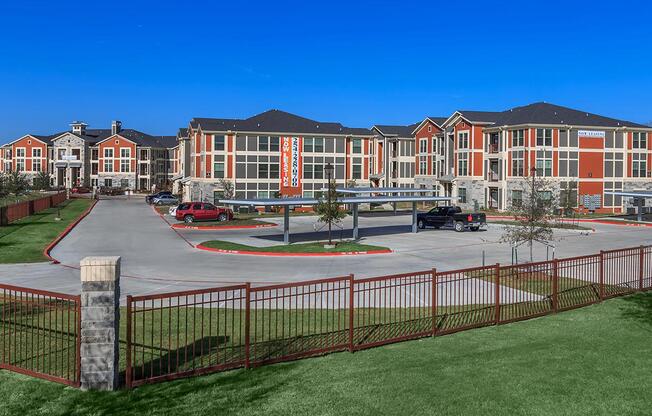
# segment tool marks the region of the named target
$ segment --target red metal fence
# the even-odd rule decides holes
[[[5,285],[0,286],[0,368],[5,369],[78,387],[80,383],[80,297]]]
[[[521,320],[596,303],[607,298],[652,288],[652,246],[604,251],[599,254],[508,266],[495,265],[442,272],[434,270],[361,279],[351,276],[253,288],[248,284],[222,288],[171,293],[127,298],[126,382],[130,386],[240,367],[250,367],[338,351],[353,351],[410,339],[445,334],[472,328]]]
[[[40,198],[0,207],[0,225],[6,225],[17,220],[42,211],[51,207],[59,205],[66,200],[66,192],[60,192]]]

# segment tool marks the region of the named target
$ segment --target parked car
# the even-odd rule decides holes
[[[90,193],[91,191],[91,189],[87,187],[81,186],[77,186],[79,187],[73,187],[70,191],[74,194],[83,194]]]
[[[168,214],[171,216],[175,217],[178,206],[171,206],[168,211]]]
[[[166,195],[172,195],[172,192],[168,191],[161,191],[154,194],[147,195],[145,198],[146,202],[149,204],[153,203],[155,198],[157,198]]]
[[[187,202],[179,205],[176,210],[175,218],[179,221],[183,221],[186,223],[191,223],[195,221],[227,221],[233,219],[233,212],[230,208],[218,207],[210,203],[194,202]]]
[[[174,196],[169,194],[165,194],[154,198],[152,199],[152,203],[156,205],[175,205],[179,204],[179,200],[178,198]]]
[[[473,231],[477,231],[482,227],[486,227],[486,215],[483,213],[463,213],[461,208],[452,206],[446,206],[442,207],[436,207],[425,213],[417,213],[417,226],[421,229],[431,226],[437,229],[443,227],[453,227],[458,232],[462,232],[466,229]]]

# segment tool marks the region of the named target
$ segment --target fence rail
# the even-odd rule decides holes
[[[59,192],[36,199],[21,202],[5,206],[0,208],[0,225],[6,225],[10,223],[58,205],[66,200],[66,192]]]
[[[336,351],[354,351],[415,338],[446,334],[467,329],[522,320],[597,303],[604,299],[652,288],[652,246],[605,251],[598,254],[507,266],[495,265],[440,272],[433,270],[360,279],[349,276],[270,286],[252,287],[248,284],[228,287],[127,298],[127,386],[132,386],[234,368],[258,366]]]
[[[80,385],[80,297],[57,293],[5,285],[0,285],[0,364],[1,368],[77,387]]]

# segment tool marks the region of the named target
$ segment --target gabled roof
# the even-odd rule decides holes
[[[502,125],[537,124],[550,124],[584,126],[613,127],[638,127],[645,128],[645,125],[607,117],[565,107],[543,102],[537,102],[526,106],[516,107],[501,113],[501,117],[497,120],[497,124]]]
[[[105,141],[117,135],[134,143],[139,146],[150,147],[167,147],[163,144],[164,140],[166,141],[169,139],[163,139],[163,137],[173,137],[176,142],[176,136],[152,136],[134,129],[123,129],[114,135],[112,134],[97,143]],[[173,147],[177,144],[175,144],[169,147]]]
[[[399,125],[374,125],[372,129],[375,129],[382,135],[386,137],[397,137],[408,138],[412,137],[415,129],[421,123],[415,123],[410,125],[405,126]]]
[[[441,129],[443,129],[443,125],[447,120],[447,118],[443,117],[426,117],[423,121],[419,123],[414,125],[414,127],[412,131],[412,135],[415,135],[418,130],[426,123],[429,122],[433,123],[439,127]]]
[[[188,136],[188,128],[179,128],[178,132],[176,137],[179,138],[187,138]]]
[[[371,130],[364,128],[352,128],[346,127],[339,123],[331,122],[320,122],[279,110],[268,110],[268,111],[258,114],[246,119],[193,118],[190,123],[191,128],[201,127],[203,131],[212,131],[221,132],[232,131],[255,132],[280,133],[291,133],[343,135],[371,135]]]
[[[93,145],[105,139],[111,135],[111,129],[86,129],[83,135],[77,134],[70,131],[64,131],[51,136],[53,140],[66,134],[70,134],[80,138],[85,141],[90,145]]]
[[[158,139],[159,145],[158,147],[162,147],[170,149],[175,147],[178,145],[178,141],[177,136],[157,136],[156,138]]]
[[[26,134],[18,138],[3,145],[1,146],[9,146],[25,138],[30,137],[38,140],[48,145],[52,144],[52,139],[58,135],[42,135]]]

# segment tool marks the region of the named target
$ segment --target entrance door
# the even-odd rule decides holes
[[[57,182],[57,187],[65,187],[65,168],[57,168],[57,176],[56,174]]]
[[[489,204],[488,204],[490,209],[499,209],[499,194],[497,193],[500,191],[496,188],[490,188],[489,199]]]

